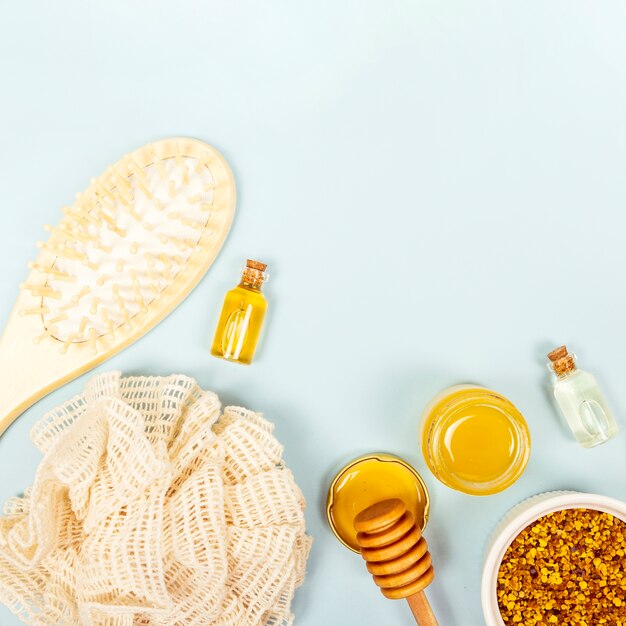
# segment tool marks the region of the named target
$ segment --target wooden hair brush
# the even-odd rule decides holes
[[[235,187],[232,173],[222,156],[210,146],[196,140],[174,138],[150,144],[126,156],[99,177],[91,180],[91,186],[77,197],[74,205],[63,209],[63,217],[57,228],[46,227],[50,234],[47,243],[38,243],[40,253],[22,290],[0,343],[0,435],[26,409],[49,392],[82,374],[137,340],[171,312],[194,288],[214,261],[229,231],[235,211]]]

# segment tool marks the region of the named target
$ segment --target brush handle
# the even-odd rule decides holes
[[[60,342],[46,341],[38,344],[33,343],[33,338],[41,334],[43,327],[41,319],[33,316],[20,316],[18,305],[12,313],[5,332],[0,342],[0,437],[19,416],[44,396],[61,385],[76,377],[73,372],[83,373],[92,367],[93,357],[86,358],[83,349],[60,356],[59,352]]]
[[[424,592],[420,592],[407,598],[407,601],[418,626],[438,626],[438,622],[435,616],[428,600]]]

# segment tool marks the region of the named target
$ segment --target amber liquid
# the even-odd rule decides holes
[[[231,361],[249,365],[254,358],[261,332],[267,308],[267,302],[260,290],[243,283],[227,293],[217,327],[211,351],[211,355]]]
[[[425,526],[428,507],[428,496],[422,481],[400,460],[387,454],[362,459],[343,470],[334,484],[330,495],[332,504],[329,510],[330,521],[336,532],[345,544],[354,550],[359,551],[354,524],[356,515],[373,504],[391,498],[397,498],[403,500],[408,510],[412,512],[417,524],[421,529]]]
[[[422,431],[422,448],[427,463],[437,478],[452,488],[477,495],[486,495],[502,491],[518,478],[528,459],[530,440],[526,422],[517,409],[503,396],[486,389],[459,386],[444,393],[432,403],[425,413]]]

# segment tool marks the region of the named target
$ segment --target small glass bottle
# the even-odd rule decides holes
[[[267,278],[265,271],[268,265],[252,260],[248,260],[239,285],[227,293],[217,327],[211,351],[212,356],[248,365],[252,362],[260,336],[267,308],[267,302],[261,291],[262,284]]]
[[[576,367],[575,355],[569,353],[566,346],[562,346],[549,353],[549,365],[555,375],[553,386],[554,395],[560,409],[575,437],[581,446],[589,448],[604,443],[617,434],[618,426],[614,417],[593,375]]]

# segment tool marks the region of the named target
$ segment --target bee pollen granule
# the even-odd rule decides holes
[[[588,509],[566,509],[543,516],[528,526],[516,537],[507,550],[501,563],[498,575],[497,595],[500,611],[505,624],[532,626],[559,624],[575,626],[595,626],[603,624],[614,626],[626,626],[626,523],[610,514]]]

